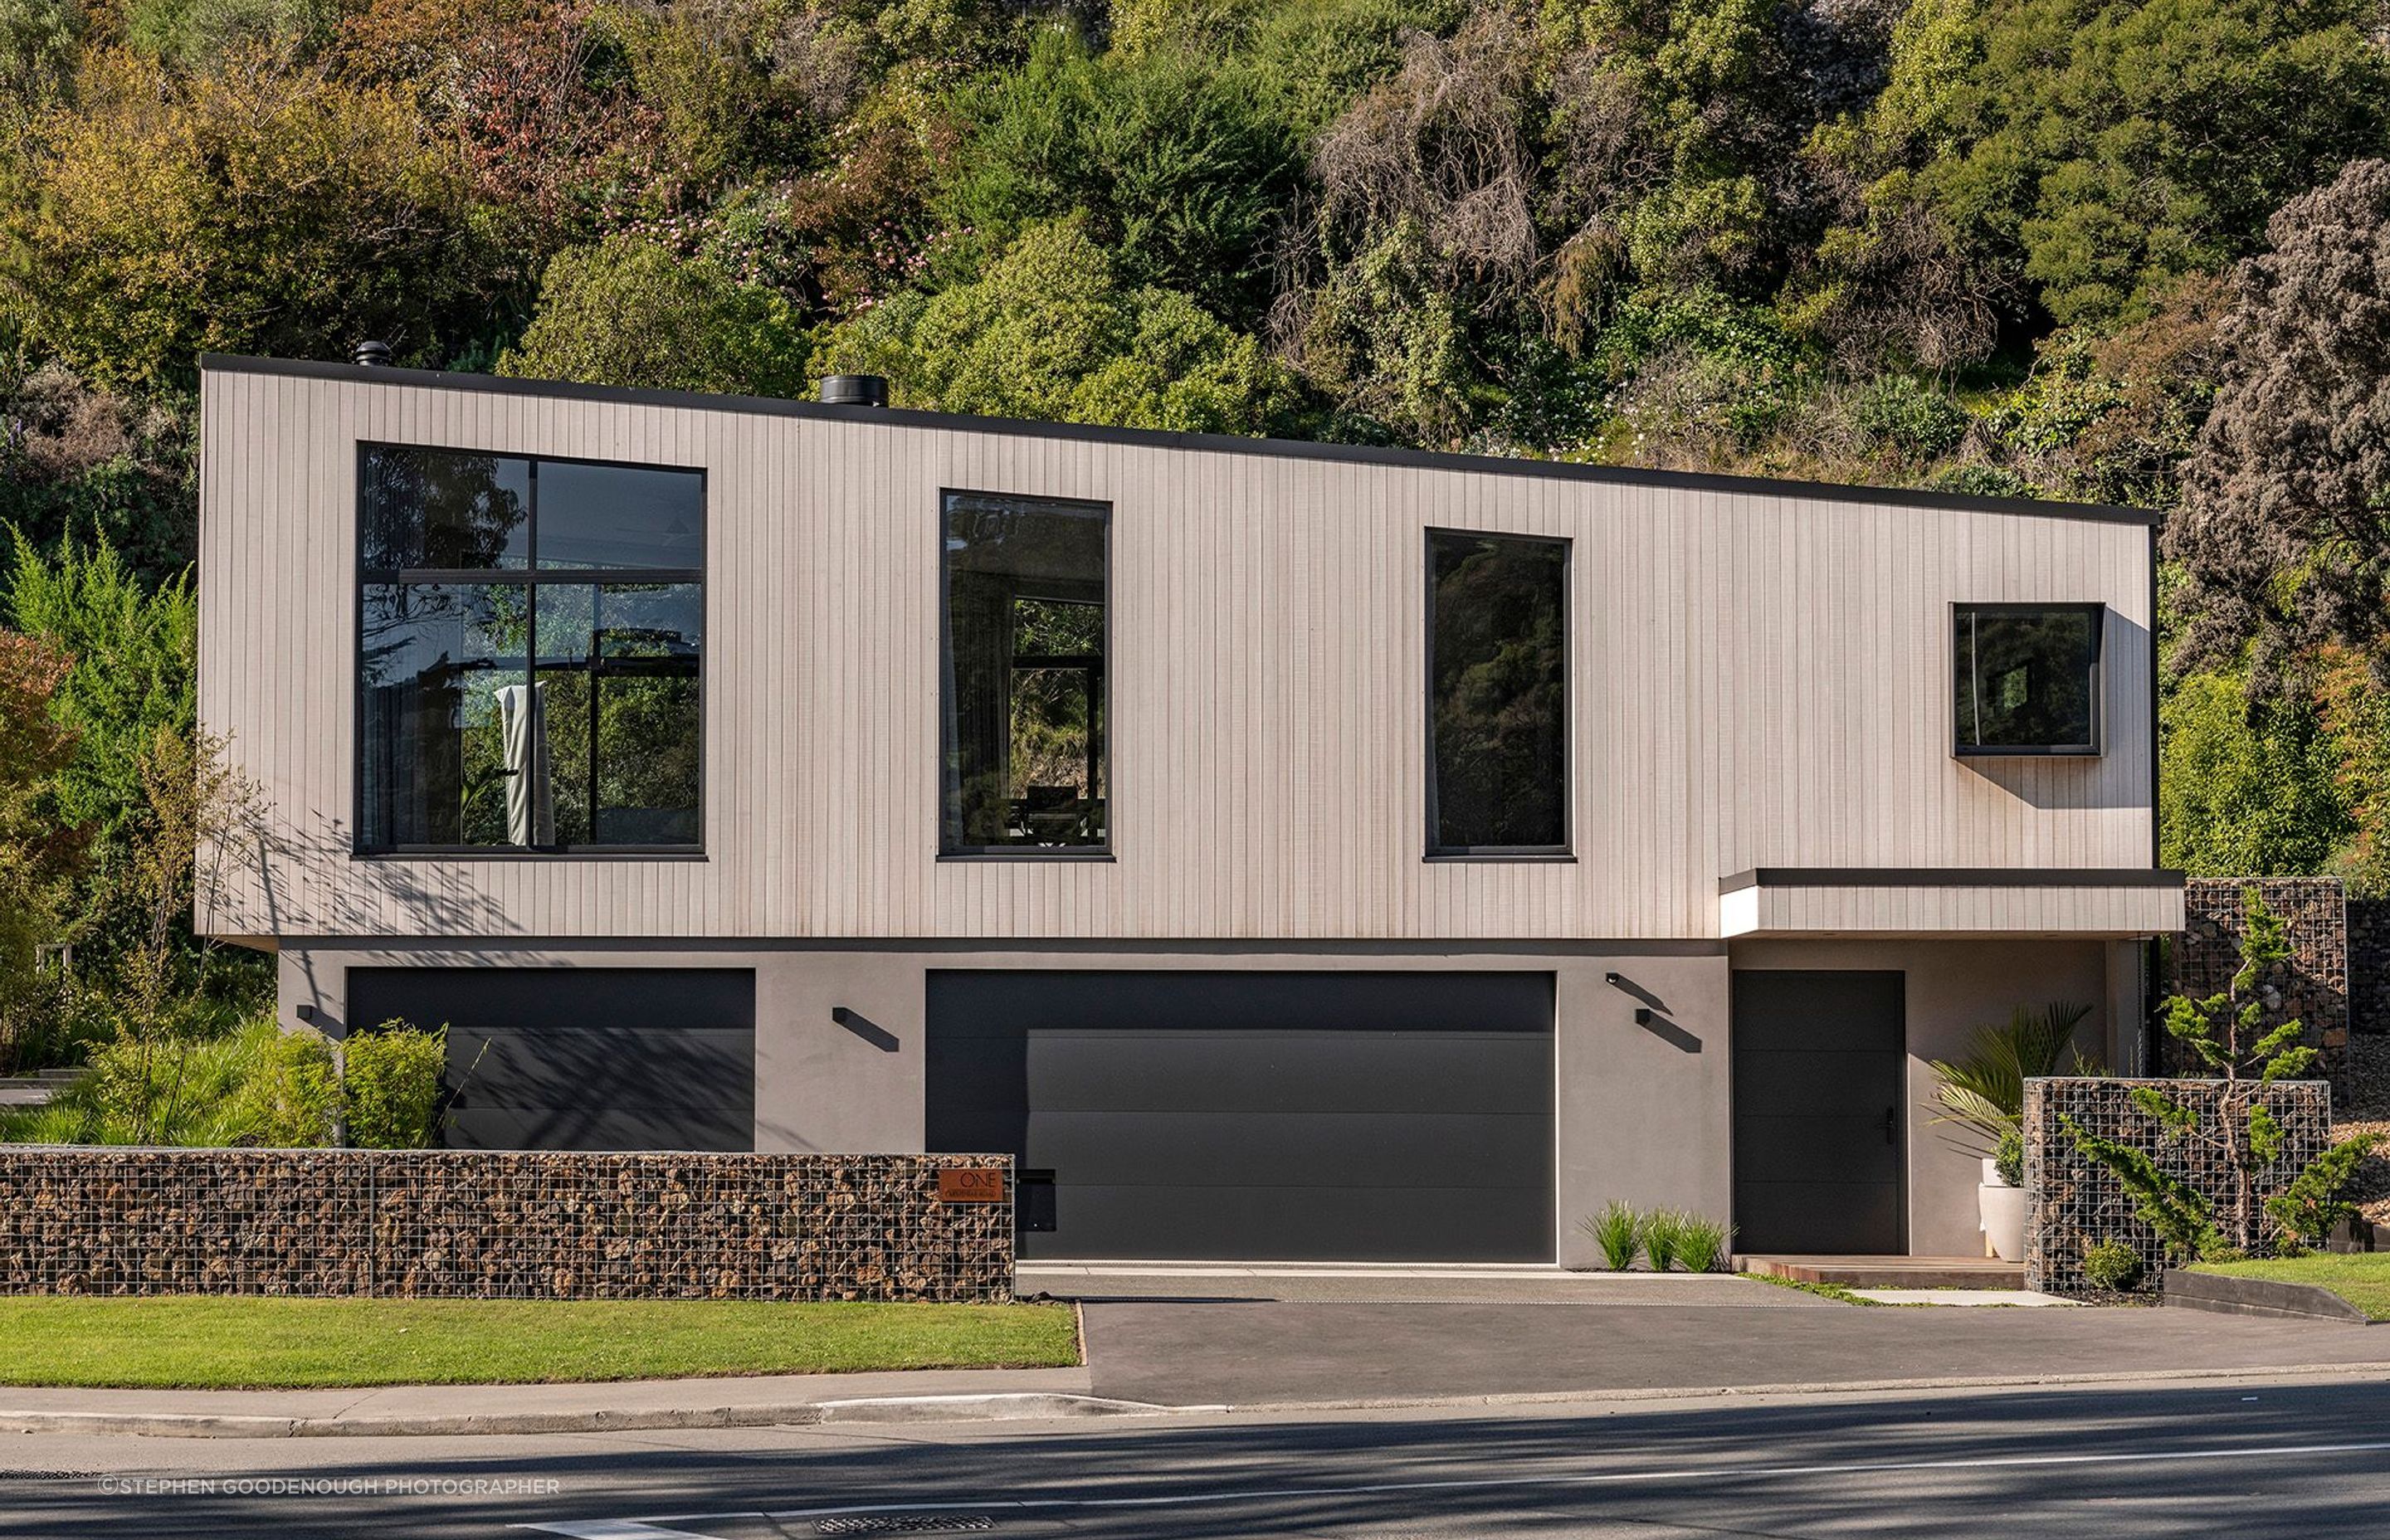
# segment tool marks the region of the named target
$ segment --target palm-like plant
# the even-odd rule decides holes
[[[2075,1027],[2092,1011],[2090,1006],[2054,1002],[2040,1007],[2018,1006],[2007,1023],[1976,1027],[1970,1054],[1956,1062],[1930,1061],[1940,1079],[1934,1099],[1943,1115],[1937,1121],[1960,1123],[1981,1136],[1994,1149],[2021,1132],[2024,1080],[2054,1074],[2067,1059]],[[2088,1068],[2078,1052],[2073,1056],[2077,1069]]]

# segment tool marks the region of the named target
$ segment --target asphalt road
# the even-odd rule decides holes
[[[783,1540],[790,1535],[950,1534],[1147,1540],[1292,1535],[1400,1540],[1473,1536],[1840,1536],[2331,1537],[2390,1534],[2390,1383],[2378,1374],[2288,1382],[2260,1380],[2060,1391],[1690,1400],[1420,1411],[458,1440],[159,1440],[20,1437],[0,1440],[0,1471],[72,1473],[0,1475],[0,1539],[349,1537]]]

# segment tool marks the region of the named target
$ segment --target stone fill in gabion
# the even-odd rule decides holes
[[[2143,1260],[2143,1291],[2158,1291],[2168,1259],[2158,1235],[2137,1215],[2132,1199],[2108,1169],[2078,1154],[2060,1121],[2062,1115],[2088,1133],[2116,1140],[2151,1155],[2163,1172],[2194,1186],[2220,1213],[2230,1198],[2230,1178],[2210,1138],[2168,1136],[2129,1098],[2133,1087],[2151,1087],[2200,1111],[2204,1129],[2213,1129],[2224,1084],[2218,1081],[2068,1077],[2026,1081],[2024,1114],[2027,1200],[2026,1272],[2028,1288],[2058,1295],[2090,1297],[2094,1292],[2084,1277],[2084,1253],[2089,1246],[2114,1238],[2133,1248]],[[2258,1198],[2280,1191],[2332,1142],[2330,1087],[2322,1081],[2279,1082],[2258,1093],[2285,1133],[2281,1155],[2256,1174]]]
[[[1010,1167],[1008,1156],[155,1149],[0,1146],[0,1292],[114,1295],[183,1293],[449,1298],[640,1298],[995,1302],[1011,1297],[1013,1204],[942,1202],[935,1175],[940,1167]]]
[[[2245,930],[2246,891],[2254,886],[2283,923],[2293,956],[2263,975],[2257,985],[2268,1026],[2297,1019],[2306,1029],[2304,1041],[2321,1050],[2320,1076],[2334,1084],[2337,1098],[2345,1105],[2351,1099],[2346,1083],[2352,965],[2348,908],[2340,879],[2332,878],[2192,879],[2185,883],[2186,927],[2170,947],[2170,990],[2200,1000],[2226,992],[2240,966],[2239,944]],[[2196,1072],[2180,1046],[2168,1039],[2162,1046],[2163,1068],[2175,1074]]]

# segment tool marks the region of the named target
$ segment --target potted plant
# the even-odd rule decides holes
[[[1981,1141],[1982,1178],[1978,1187],[1979,1225],[1994,1254],[2008,1263],[2024,1260],[2026,1200],[2023,1179],[2022,1115],[2024,1080],[2055,1074],[2072,1048],[2075,1029],[2091,1012],[2089,1006],[2052,1003],[2038,1007],[2019,1006],[2007,1023],[1976,1027],[1970,1054],[1956,1062],[1931,1061],[1940,1080],[1935,1099],[1941,1122],[1960,1124]],[[2078,1069],[2086,1067],[2079,1053],[2074,1056]]]

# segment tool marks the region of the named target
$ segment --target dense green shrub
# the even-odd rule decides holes
[[[2139,1286],[2145,1270],[2142,1259],[2133,1248],[2115,1238],[2105,1238],[2086,1248],[2084,1259],[2085,1279],[2093,1289],[2111,1292],[2130,1292]]]
[[[348,1142],[353,1147],[370,1149],[426,1149],[437,1143],[441,1105],[441,1082],[445,1061],[446,1028],[426,1032],[394,1020],[348,1037],[343,1044],[343,1084],[346,1103]]]
[[[823,371],[861,370],[889,376],[901,404],[986,415],[1196,431],[1260,433],[1286,412],[1291,392],[1283,374],[1251,338],[1231,331],[1180,293],[1125,286],[1080,220],[1032,226],[980,280],[931,296],[903,295],[837,329],[822,351]]]
[[[768,289],[741,281],[707,258],[684,258],[658,241],[625,236],[559,254],[547,266],[535,313],[519,345],[499,358],[499,374],[629,387],[692,390],[787,397],[804,393],[806,346],[797,314],[787,301]]]
[[[84,1073],[47,1106],[0,1112],[0,1141],[208,1147],[319,1147],[331,1143],[340,1104],[340,1090],[329,1042],[311,1029],[285,1032],[270,1018],[259,1018],[223,1036],[209,1038],[162,1034],[147,1040],[122,1038],[95,1052]]]

